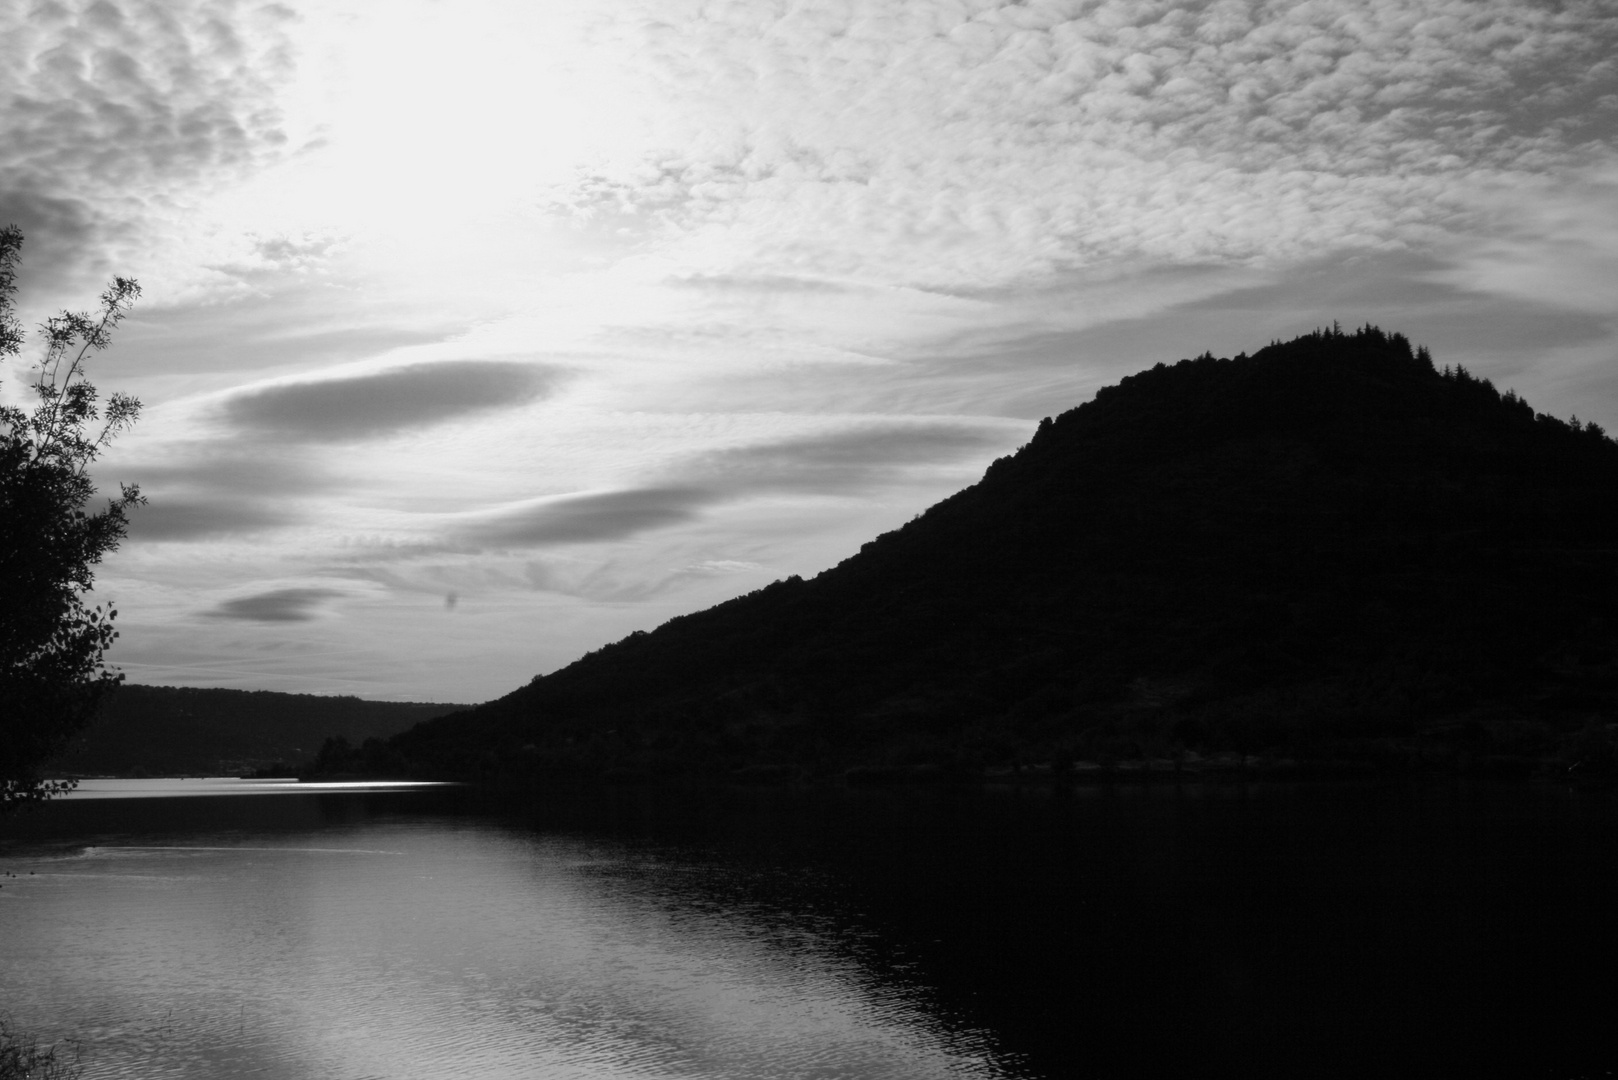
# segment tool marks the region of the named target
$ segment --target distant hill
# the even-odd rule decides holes
[[[366,701],[356,698],[227,689],[201,689],[125,684],[107,698],[97,718],[51,766],[52,775],[232,775],[311,758],[328,737],[338,736],[358,745],[368,738],[384,739],[422,721],[464,708],[458,705]]]
[[[994,769],[1247,755],[1398,767],[1517,770],[1557,757],[1612,763],[1610,722],[1618,719],[1618,445],[1595,426],[1556,420],[1458,367],[1440,369],[1402,336],[1370,327],[1348,334],[1334,328],[1226,360],[1207,355],[1142,371],[1040,427],[1025,448],[992,464],[983,479],[808,582],[795,577],[610,645],[490,703],[424,723],[389,741],[390,768],[522,784],[548,777],[655,774],[835,776],[849,770],[975,774]]]

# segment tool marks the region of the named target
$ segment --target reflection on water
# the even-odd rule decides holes
[[[448,1078],[1029,1078],[1188,1076],[1603,1076],[1618,1068],[1611,1022],[1618,1005],[1618,793],[1446,783],[1190,785],[967,791],[616,790],[539,794],[524,808],[488,809],[470,789],[72,800],[0,823],[0,1002],[23,1025],[84,1040],[89,1077]]]
[[[326,793],[404,791],[447,786],[443,783],[420,781],[369,781],[301,782],[294,778],[253,779],[229,777],[202,778],[116,779],[91,779],[80,781],[77,788],[61,797],[66,800],[150,798],[227,795],[318,794]]]
[[[779,1077],[913,1078],[1017,1075],[981,1033],[944,1023],[901,983],[875,978],[858,960],[859,918],[836,908],[833,892],[810,873],[772,901],[754,890],[756,871],[657,847],[534,832],[487,820],[406,815],[288,827],[282,812],[301,796],[261,800],[267,829],[225,800],[183,800],[197,826],[131,813],[131,803],[102,802],[106,814],[79,820],[100,830],[88,843],[40,838],[0,858],[0,997],[24,1024],[79,1036],[86,1048],[87,1077]]]

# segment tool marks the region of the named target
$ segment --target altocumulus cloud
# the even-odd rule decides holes
[[[204,613],[211,617],[260,622],[306,622],[316,618],[323,602],[345,595],[338,590],[316,587],[296,587],[269,591],[226,601]]]
[[[753,257],[763,273],[856,275],[949,287],[1021,280],[1027,275],[1124,259],[1280,263],[1334,249],[1395,249],[1471,228],[1465,184],[1585,161],[1610,138],[1618,85],[1618,20],[1601,0],[1550,4],[1505,0],[1337,0],[1328,4],[1224,0],[1192,5],[1140,0],[938,3],[927,0],[877,0],[862,4],[748,5],[690,8],[682,21],[653,0],[636,0],[644,18],[620,20],[625,46],[668,99],[667,145],[636,164],[634,175],[598,177],[581,199],[735,237],[757,237]]]
[[[367,438],[430,425],[474,413],[521,405],[551,393],[562,374],[558,368],[514,361],[444,361],[412,365],[358,376],[274,385],[237,394],[224,404],[225,418],[239,427],[284,439],[311,441],[340,441]]]
[[[184,203],[189,191],[248,171],[281,155],[287,142],[274,96],[294,71],[286,30],[295,15],[283,5],[238,3],[233,0],[44,0],[38,3],[0,1],[0,155],[0,208],[27,231],[42,256],[67,264],[85,256],[90,244],[127,233],[144,210],[168,198]]]

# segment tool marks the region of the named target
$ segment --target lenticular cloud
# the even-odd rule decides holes
[[[240,427],[289,440],[336,441],[367,438],[418,428],[473,413],[525,404],[550,393],[559,376],[555,369],[525,363],[501,361],[450,361],[419,364],[358,376],[274,385],[244,392],[230,399],[224,408],[227,419]]]

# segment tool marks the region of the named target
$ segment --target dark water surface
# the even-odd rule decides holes
[[[1117,786],[1056,791],[825,791],[620,789],[550,795],[496,811],[461,789],[68,800],[0,824],[0,1002],[19,1025],[81,1039],[87,1077],[989,1078],[1224,1075],[1605,1076],[1618,1058],[1618,803],[1611,792],[1445,785]]]

